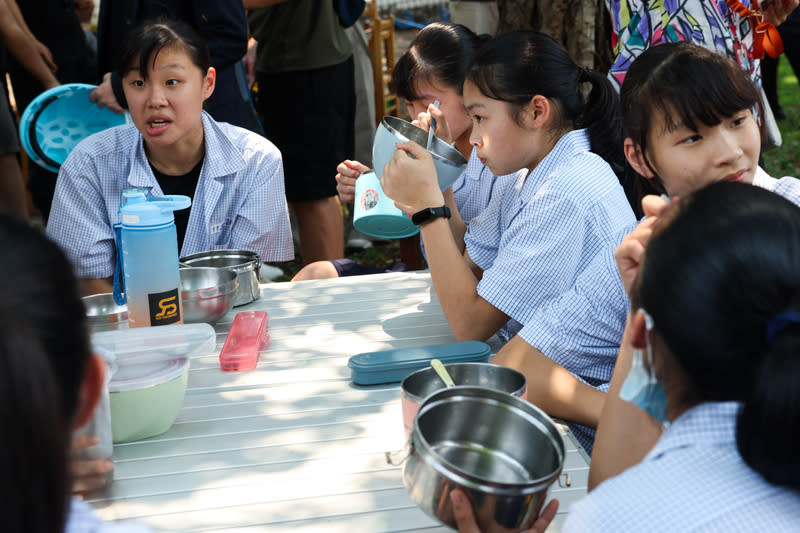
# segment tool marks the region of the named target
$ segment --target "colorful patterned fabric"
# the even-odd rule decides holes
[[[655,0],[651,1],[633,0],[605,0],[613,23],[612,42],[615,58],[608,76],[619,92],[627,70],[636,57],[650,46],[668,42],[689,41],[724,55],[738,62],[751,76],[754,82],[760,86],[760,62],[752,56],[752,28],[749,19],[741,17],[730,9],[725,0]],[[743,0],[743,4],[749,7],[752,0]]]

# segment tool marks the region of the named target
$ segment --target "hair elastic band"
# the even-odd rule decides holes
[[[579,70],[578,82],[583,83],[590,82],[589,72],[591,72],[585,67],[580,67]]]
[[[774,342],[776,337],[784,328],[793,323],[800,323],[800,313],[793,311],[786,311],[776,315],[772,318],[767,320],[766,327],[766,341],[768,345],[772,345]]]

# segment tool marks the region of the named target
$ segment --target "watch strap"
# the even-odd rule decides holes
[[[451,210],[445,205],[440,207],[426,208],[414,213],[411,220],[416,226],[420,226],[430,222],[440,217],[449,218],[451,217]]]

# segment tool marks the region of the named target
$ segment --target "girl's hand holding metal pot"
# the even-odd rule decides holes
[[[470,502],[464,493],[457,489],[452,491],[450,495],[455,519],[460,533],[508,533],[512,531],[508,529],[499,527],[486,531],[481,530],[477,524]],[[554,518],[557,512],[559,504],[558,500],[551,500],[543,510],[540,516],[529,529],[525,530],[528,533],[544,533]]]
[[[433,162],[433,158],[425,148],[413,142],[409,141],[404,143],[396,143],[397,149],[394,153],[392,159],[385,165],[381,179],[381,186],[386,195],[395,201],[399,208],[406,206],[410,208],[415,212],[425,208],[444,205],[444,199],[438,184],[437,174]]]

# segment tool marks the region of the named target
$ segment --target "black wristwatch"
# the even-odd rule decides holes
[[[434,220],[439,217],[450,218],[451,216],[451,211],[446,205],[440,206],[442,207],[427,208],[414,213],[411,219],[416,226],[421,226]]]

